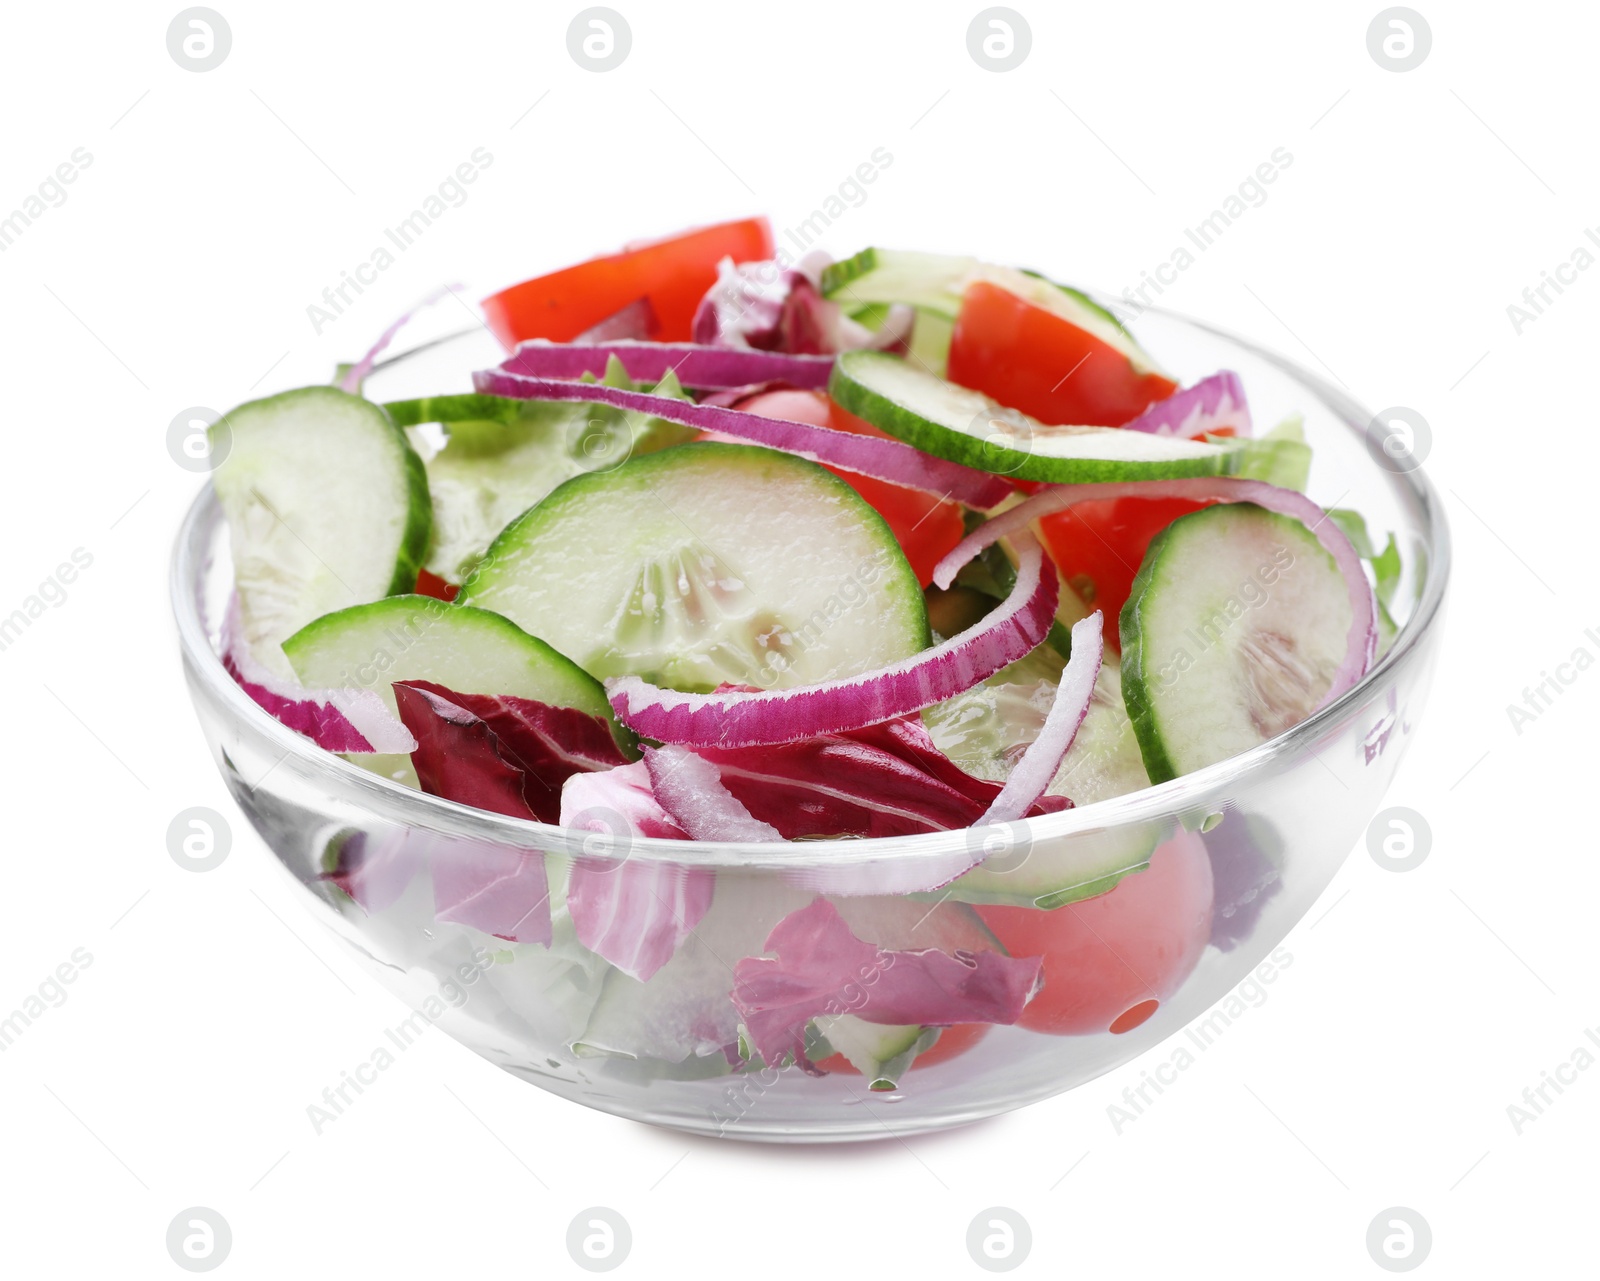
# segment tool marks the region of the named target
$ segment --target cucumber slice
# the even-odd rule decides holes
[[[826,298],[839,298],[853,305],[868,303],[904,303],[955,318],[961,299],[956,284],[982,264],[974,257],[868,247],[847,259],[829,264],[821,274],[821,291]]]
[[[1090,897],[1111,889],[1121,877],[1144,867],[1170,824],[1127,826],[1075,838],[1059,848],[1004,852],[994,861],[971,870],[947,888],[953,901],[1050,908]],[[1043,646],[968,693],[924,711],[923,720],[938,747],[971,774],[996,782],[1004,781],[1017,758],[1036,738],[1052,702],[1065,659],[1048,646]],[[1123,705],[1119,665],[1108,657],[1097,678],[1089,710],[1049,791],[1072,799],[1079,807],[1139,790],[1149,785],[1136,736]]]
[[[1038,274],[986,263],[972,257],[869,248],[842,262],[830,264],[822,274],[822,293],[854,305],[897,302],[912,304],[922,314],[941,317],[954,324],[967,286],[979,281],[993,284],[1068,321],[1121,353],[1139,373],[1161,372],[1151,358],[1111,313],[1079,291],[1053,282]]]
[[[424,679],[463,694],[508,695],[576,709],[615,723],[602,685],[563,655],[497,613],[417,595],[400,595],[328,614],[307,625],[283,642],[283,649],[300,681],[311,688],[371,688],[384,700],[391,713],[397,715],[392,682]]]
[[[399,429],[377,405],[331,387],[315,386],[240,405],[210,427],[213,448],[221,449],[224,434],[231,436],[231,448],[211,479],[228,520],[243,634],[256,658],[280,677],[292,675],[279,644],[310,621],[328,612],[413,588],[429,536],[432,512],[423,464]]]
[[[909,658],[930,643],[925,606],[917,579],[886,524],[850,487],[816,464],[766,448],[698,442],[631,460],[612,471],[569,480],[504,530],[464,587],[459,600],[498,611],[545,639],[598,678],[631,674],[676,689],[705,692],[727,681],[777,688],[847,677]]]
[[[922,308],[913,308],[915,315],[909,346],[908,359],[931,372],[942,376],[946,367],[949,348],[953,337],[954,317]],[[880,303],[870,303],[853,307],[848,313],[851,318],[874,330],[880,329],[883,318],[892,304]]]
[[[945,371],[954,329],[954,319],[933,312],[917,309],[908,355],[909,360],[933,374],[942,376]]]
[[[977,392],[939,378],[885,352],[855,351],[839,355],[830,379],[829,394],[842,407],[892,435],[937,456],[989,472],[1054,483],[1144,480],[1220,474],[1234,470],[1243,441],[1203,442],[1106,427],[1044,425]]]
[[[1310,715],[1328,689],[1346,651],[1351,614],[1346,584],[1334,561],[1302,523],[1251,504],[1221,504],[1180,517],[1151,543],[1120,620],[1124,696],[1150,779],[1157,784],[1230,757],[1277,736]]]
[[[1054,794],[1066,796],[1081,806],[1137,791],[1150,785],[1134,731],[1124,705],[1119,663],[1103,663],[1091,699],[1090,709],[1049,790]]]
[[[807,1053],[814,1062],[833,1053],[842,1054],[862,1075],[871,1091],[893,1091],[916,1057],[938,1040],[939,1029],[912,1025],[886,1025],[870,1023],[851,1014],[821,1016],[813,1021],[813,1030],[807,1041]]]
[[[470,393],[394,403],[385,407],[402,427],[438,422],[448,429],[448,441],[425,463],[434,512],[434,539],[426,563],[429,570],[449,582],[458,584],[470,573],[494,539],[514,519],[571,476],[614,468],[629,457],[691,440],[693,431],[648,415],[582,403],[525,401]],[[631,390],[636,387],[614,356],[603,382]],[[641,388],[659,395],[688,398],[671,372],[659,385]]]

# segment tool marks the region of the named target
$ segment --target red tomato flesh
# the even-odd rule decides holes
[[[659,325],[657,341],[689,341],[692,318],[702,298],[717,279],[717,263],[726,256],[738,263],[769,260],[775,251],[771,228],[765,216],[703,227],[653,241],[636,243],[617,254],[602,256],[513,286],[482,301],[487,325],[507,349],[534,337],[566,342],[640,298],[648,298]]]
[[[1176,519],[1210,504],[1205,502],[1168,498],[1125,498],[1082,503],[1038,521],[1046,547],[1065,579],[1089,609],[1102,609],[1109,622],[1106,641],[1120,648],[1116,624],[1151,541]]]
[[[1122,353],[1089,332],[993,283],[978,280],[966,289],[953,333],[947,364],[948,378],[1047,424],[1121,426],[1176,390],[1176,384],[1157,374],[1136,372]]]
[[[1054,1036],[1125,1032],[1141,1024],[1173,995],[1198,962],[1210,936],[1213,899],[1212,869],[1199,835],[1183,832],[1156,849],[1146,870],[1126,877],[1107,894],[1049,911],[1009,906],[981,906],[975,909],[1013,957],[1043,957],[1044,987],[1024,1009],[1018,1025]]]
[[[418,576],[415,588],[416,594],[427,596],[447,602],[452,602],[460,590],[460,586],[448,582],[425,568],[418,570]]]

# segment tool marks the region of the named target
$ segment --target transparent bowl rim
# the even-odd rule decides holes
[[[196,591],[206,567],[205,554],[222,515],[209,480],[191,505],[177,533],[170,570],[170,594],[183,656],[208,693],[238,721],[274,743],[310,777],[322,774],[343,792],[360,796],[379,819],[452,836],[522,848],[558,848],[598,857],[607,855],[606,838],[550,824],[498,815],[436,797],[375,774],[319,747],[266,713],[229,675],[211,644]],[[1408,662],[1438,623],[1450,571],[1451,551],[1447,522],[1439,495],[1420,467],[1389,474],[1404,488],[1417,511],[1428,543],[1426,575],[1414,610],[1383,659],[1344,695],[1281,735],[1236,756],[1168,782],[1108,800],[1021,821],[1029,842],[1052,841],[1213,810],[1215,798],[1315,751],[1325,735],[1375,687]],[[690,865],[790,872],[905,863],[942,858],[969,844],[971,828],[894,837],[766,844],[672,840],[630,836],[614,852],[630,858]],[[1352,396],[1296,363],[1218,327],[1166,309],[1149,308],[1155,313],[1220,339],[1278,368],[1333,412],[1347,431],[1363,436],[1372,416]]]

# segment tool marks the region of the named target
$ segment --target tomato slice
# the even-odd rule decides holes
[[[858,492],[887,522],[924,588],[931,582],[935,565],[963,538],[963,523],[960,505],[929,493],[839,469],[828,468]],[[762,393],[740,403],[739,409],[854,433],[888,438],[886,433],[836,406],[822,393],[793,390]]]
[[[1178,518],[1210,504],[1205,502],[1171,498],[1129,498],[1085,502],[1039,520],[1039,527],[1048,550],[1066,580],[1089,609],[1102,609],[1109,622],[1107,638],[1109,644],[1118,641],[1117,622],[1149,545],[1156,535]]]
[[[1013,957],[1043,957],[1044,987],[1024,1009],[1019,1025],[1056,1036],[1127,1032],[1145,1021],[1175,992],[1196,965],[1210,937],[1213,902],[1212,868],[1203,841],[1193,833],[1183,832],[1154,850],[1147,870],[1126,877],[1109,893],[1050,911],[1019,907],[981,906],[975,909]]]
[[[1173,394],[1177,384],[1158,374],[1137,372],[1124,354],[1091,333],[993,283],[978,280],[967,288],[955,325],[948,357],[947,374],[951,380],[979,391],[1046,424],[1122,426],[1150,405]]]
[[[482,301],[486,322],[499,340],[509,349],[522,341],[537,338],[566,342],[640,298],[647,298],[658,320],[660,341],[689,341],[694,311],[717,278],[717,264],[726,256],[738,263],[770,259],[775,251],[771,228],[765,216],[708,226],[661,239],[631,244],[620,253],[596,258],[508,288]]]
[[[953,1025],[944,1029],[935,1044],[928,1050],[917,1055],[912,1064],[913,1069],[932,1065],[955,1058],[969,1049],[985,1036],[989,1028],[989,1024],[973,1023]],[[859,1070],[842,1054],[837,1053],[818,1061],[816,1066],[826,1072],[859,1075]]]

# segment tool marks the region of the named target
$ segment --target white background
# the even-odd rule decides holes
[[[633,28],[632,55],[607,75],[580,70],[565,47],[574,5],[217,3],[232,27],[231,56],[204,75],[179,68],[164,43],[177,4],[14,5],[0,40],[0,215],[82,146],[93,164],[0,258],[0,353],[6,413],[0,615],[81,546],[94,563],[0,660],[8,818],[0,1010],[11,1010],[79,946],[94,963],[0,1058],[0,1265],[9,1276],[172,1276],[165,1229],[183,1207],[214,1206],[235,1234],[222,1275],[583,1276],[564,1251],[568,1220],[596,1203],[626,1215],[636,1242],[623,1273],[976,1276],[963,1235],[979,1209],[1008,1205],[1033,1224],[1032,1275],[1380,1276],[1364,1247],[1368,1222],[1388,1205],[1416,1208],[1434,1232],[1423,1274],[1491,1277],[1590,1270],[1600,1070],[1589,1069],[1519,1136],[1505,1110],[1600,1025],[1593,928],[1599,881],[1590,826],[1600,674],[1587,674],[1518,735],[1505,708],[1600,626],[1594,574],[1595,346],[1600,270],[1587,272],[1518,336],[1505,309],[1600,223],[1593,64],[1600,14],[1579,5],[1418,3],[1434,32],[1431,56],[1404,75],[1380,69],[1365,46],[1378,3],[1018,4],[1033,28],[1031,56],[1004,75],[979,69],[965,47],[976,4],[617,3]],[[1358,851],[1287,943],[1293,967],[1153,1108],[1116,1134],[1106,1108],[1171,1046],[1073,1093],[962,1132],[850,1149],[764,1150],[659,1132],[546,1097],[433,1032],[318,1137],[305,1108],[404,1014],[302,909],[226,796],[186,703],[163,587],[169,542],[200,479],[171,463],[163,440],[174,414],[325,378],[429,287],[461,279],[474,296],[632,238],[761,210],[781,229],[807,217],[878,146],[894,163],[828,235],[836,254],[873,242],[981,253],[1117,292],[1152,267],[1278,146],[1294,164],[1163,299],[1334,375],[1370,406],[1410,405],[1433,425],[1427,469],[1444,495],[1458,551],[1442,669],[1390,801],[1424,813],[1435,837],[1427,862],[1398,876]],[[345,316],[316,336],[305,309],[479,146],[493,166]],[[209,875],[180,870],[164,847],[170,818],[206,804],[234,820],[234,853]]]

